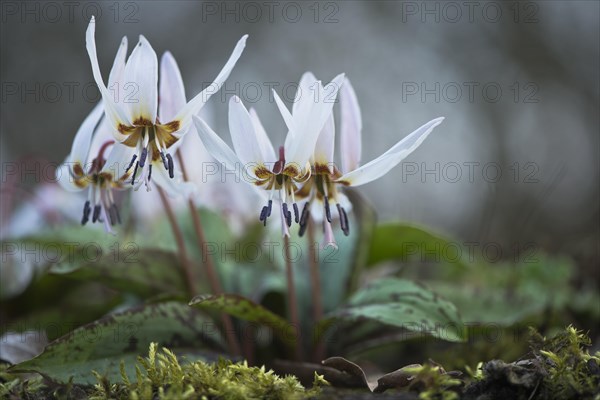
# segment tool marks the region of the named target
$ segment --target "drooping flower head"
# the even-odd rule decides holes
[[[307,199],[305,206],[306,212],[301,220],[299,235],[303,234],[310,215],[317,221],[322,221],[325,235],[325,244],[336,245],[331,225],[333,218],[332,208],[336,207],[341,229],[346,236],[350,231],[349,219],[347,211],[351,205],[346,196],[337,189],[341,187],[359,186],[373,181],[383,176],[417,148],[438,125],[443,121],[443,117],[437,118],[428,122],[401,140],[380,156],[364,165],[359,167],[361,155],[362,118],[359,105],[353,88],[349,80],[345,79],[340,92],[341,118],[340,140],[341,154],[341,171],[334,162],[335,128],[333,114],[329,115],[328,123],[323,127],[316,144],[312,160],[313,172],[311,177],[296,194],[297,197]]]
[[[139,41],[125,63],[128,39],[124,38],[121,43],[122,55],[116,73],[116,79],[112,85],[106,86],[99,69],[95,41],[95,20],[92,16],[86,34],[86,45],[92,66],[94,78],[99,88],[105,107],[106,116],[112,128],[115,140],[131,149],[127,162],[128,169],[133,169],[131,183],[134,184],[138,173],[143,177],[138,186],[143,182],[148,184],[152,176],[152,166],[158,166],[158,172],[165,182],[167,176],[172,179],[175,177],[175,163],[171,154],[173,147],[190,128],[193,116],[200,110],[212,94],[216,93],[229,75],[244,49],[247,35],[240,39],[229,59],[212,84],[178,109],[168,115],[159,114],[158,77],[158,60],[153,48],[144,36],[140,35]]]
[[[319,81],[315,79],[310,82],[306,79],[302,80],[295,97],[292,113],[291,114],[274,91],[275,98],[288,128],[288,132],[284,143],[276,153],[256,113],[245,108],[240,99],[235,96],[231,98],[229,105],[229,127],[235,153],[223,141],[205,122],[198,118],[194,118],[198,133],[207,150],[230,170],[235,170],[242,166],[246,181],[266,191],[267,203],[260,212],[259,218],[264,224],[271,215],[274,200],[278,201],[282,219],[282,228],[285,235],[289,235],[288,229],[292,223],[292,209],[294,219],[298,224],[301,215],[294,195],[301,184],[307,181],[311,176],[310,159],[320,132],[331,112],[339,88],[343,80],[343,74],[336,77],[332,82],[325,86]]]
[[[88,190],[88,198],[84,205],[81,223],[85,225],[90,219],[94,222],[103,222],[107,232],[112,233],[111,226],[121,222],[121,217],[113,196],[113,190],[120,190],[128,188],[125,182],[131,174],[119,168],[119,163],[128,148],[115,142],[110,133],[110,129],[104,120],[104,107],[100,102],[85,119],[78,131],[73,142],[71,151],[64,162],[57,170],[57,180],[64,189],[71,191],[77,191]]]

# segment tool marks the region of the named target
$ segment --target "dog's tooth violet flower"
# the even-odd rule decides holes
[[[343,80],[343,75],[339,75],[324,88],[320,81],[304,79],[298,90],[292,114],[288,111],[275,92],[278,105],[289,130],[284,144],[276,153],[255,111],[248,112],[238,97],[232,97],[229,104],[229,127],[235,153],[223,141],[205,122],[198,118],[194,118],[199,136],[209,153],[231,170],[242,164],[247,175],[244,180],[267,191],[267,205],[263,206],[258,219],[266,225],[267,218],[271,216],[274,198],[279,201],[282,220],[282,228],[284,235],[289,235],[288,228],[292,225],[292,218],[298,223],[300,219],[300,212],[294,196],[298,186],[310,179],[311,170],[309,162],[316,141],[322,128],[331,112],[339,88]],[[312,95],[307,89],[303,94],[301,89],[304,85],[312,88]]]
[[[151,177],[153,164],[161,164],[165,168],[160,173],[168,173],[169,178],[174,178],[174,159],[168,151],[188,130],[191,125],[192,118],[226,80],[243,51],[247,36],[243,36],[238,42],[229,59],[212,84],[182,107],[168,120],[160,120],[158,113],[159,104],[158,85],[158,62],[156,54],[148,41],[141,34],[138,43],[126,62],[121,67],[119,78],[114,85],[105,86],[99,67],[95,42],[95,20],[92,16],[86,34],[86,46],[92,66],[94,78],[102,96],[107,117],[112,127],[115,140],[135,150],[129,162],[133,171],[130,183],[134,184],[138,170],[147,185]],[[127,50],[127,41],[124,37],[121,47]]]
[[[113,233],[110,226],[121,222],[120,213],[114,201],[113,189],[124,189],[128,187],[125,182],[130,174],[120,169],[121,161],[127,152],[128,148],[115,142],[110,133],[110,127],[104,122],[104,106],[100,103],[92,111],[83,122],[75,136],[70,153],[63,164],[57,170],[57,180],[62,187],[70,191],[80,191],[88,188],[88,198],[84,205],[81,223],[84,225],[91,219],[94,223],[98,221],[103,222],[107,232]],[[93,152],[92,141],[100,144],[97,152]]]
[[[315,219],[324,219],[325,242],[335,245],[331,227],[333,206],[337,209],[341,228],[345,235],[349,234],[349,221],[346,209],[350,204],[348,200],[342,193],[338,192],[337,186],[358,186],[374,181],[387,173],[418,147],[436,127],[443,121],[443,117],[437,118],[428,122],[401,140],[379,157],[360,167],[362,119],[359,105],[354,91],[348,79],[345,79],[340,92],[341,118],[340,140],[342,172],[335,166],[333,158],[334,152],[335,129],[332,114],[322,130],[315,147],[313,158],[313,174],[297,194],[297,197],[307,198],[306,211],[301,218],[299,235],[303,235],[311,211],[319,211],[314,205],[322,205],[322,212],[316,212]]]

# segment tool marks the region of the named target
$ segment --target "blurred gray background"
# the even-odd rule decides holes
[[[426,225],[466,241],[499,243],[505,256],[518,247],[531,243],[553,253],[569,253],[589,267],[588,272],[597,271],[599,230],[599,1],[487,2],[388,1],[286,2],[157,1],[149,2],[7,2],[2,3],[1,46],[1,143],[3,164],[29,155],[60,163],[68,152],[74,133],[97,97],[85,45],[85,31],[89,14],[97,14],[96,39],[101,68],[106,78],[121,36],[128,35],[131,48],[143,33],[159,55],[169,49],[179,62],[189,99],[212,80],[242,34],[249,33],[248,46],[221,95],[212,97],[217,127],[225,134],[226,100],[235,92],[258,110],[274,143],[282,143],[286,131],[268,89],[272,85],[289,101],[293,95],[293,85],[304,71],[310,70],[325,82],[344,71],[354,85],[363,112],[363,163],[373,159],[420,125],[440,115],[447,119],[407,161],[379,180],[359,189],[377,208],[380,220],[403,220]]]

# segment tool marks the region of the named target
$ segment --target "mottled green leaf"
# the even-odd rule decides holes
[[[276,335],[287,345],[294,345],[296,338],[296,332],[292,324],[260,305],[248,299],[238,295],[230,294],[222,294],[220,295],[199,295],[195,297],[190,301],[190,305],[196,307],[209,310],[217,310],[246,321],[263,325],[271,328]]]
[[[455,306],[423,286],[410,281],[393,278],[386,278],[371,283],[353,295],[345,306],[328,315],[328,319],[322,322],[322,326],[339,321],[350,322],[373,321],[383,324],[396,327],[450,341],[463,341],[464,327]]]
[[[75,268],[64,269],[57,265],[50,269],[50,273],[61,274],[67,277],[78,280],[100,282],[111,288],[145,297],[160,294],[183,294],[187,291],[182,276],[182,268],[176,254],[164,250],[131,248],[128,252],[108,254],[97,260],[84,263]]]
[[[373,265],[383,261],[398,260],[404,262],[432,262],[455,265],[461,267],[466,267],[464,260],[466,252],[460,243],[420,227],[398,223],[388,223],[377,226],[371,238],[369,255],[367,265]]]
[[[182,303],[170,302],[171,303],[152,304],[109,315],[77,329],[70,333],[50,343],[39,356],[11,367],[11,372],[37,372],[58,383],[66,383],[72,378],[74,383],[83,384],[93,384],[96,380],[90,371],[94,370],[113,381],[120,380],[119,365],[121,360],[125,361],[126,371],[131,377],[135,376],[135,361],[137,356],[145,354],[151,342],[155,342],[191,359],[215,358],[214,350],[219,351],[223,350],[223,340],[213,322],[198,311]]]

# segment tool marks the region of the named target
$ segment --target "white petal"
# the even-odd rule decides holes
[[[74,163],[79,163],[83,166],[88,160],[88,156],[92,139],[94,132],[104,113],[104,108],[102,102],[101,102],[94,107],[94,108],[91,112],[85,119],[79,128],[76,134],[73,142],[69,159],[69,162]],[[89,157],[89,161],[91,162],[93,157]]]
[[[345,173],[358,168],[361,156],[361,142],[362,120],[360,108],[353,88],[348,79],[346,79],[340,93],[341,119],[340,136],[342,171]]]
[[[302,75],[298,85],[292,108],[292,113],[290,114],[279,97],[275,92],[275,100],[285,121],[289,131],[285,141],[285,148],[290,149],[294,140],[294,135],[302,135],[310,117],[310,113],[318,96],[321,84],[311,72],[307,72]]]
[[[90,60],[95,81],[101,93],[104,104],[106,114],[115,128],[121,123],[130,124],[130,123],[125,112],[122,108],[122,104],[116,104],[114,97],[108,90],[105,85],[101,74],[98,62],[95,40],[95,18],[92,16],[86,32],[86,47]],[[125,137],[121,137],[116,139],[124,140]],[[123,41],[120,45],[123,46]]]
[[[127,109],[129,118],[132,122],[139,118],[143,118],[153,123],[156,121],[158,98],[158,63],[156,54],[152,47],[143,35],[140,35],[139,41],[126,63],[123,83],[119,88],[125,95],[123,102]]]
[[[275,162],[277,159],[277,157],[272,144],[262,124],[258,115],[252,107],[249,111],[256,135],[259,142],[262,154],[262,159],[267,162]]]
[[[333,79],[329,84],[324,87],[318,84],[319,92],[316,98],[310,100],[312,104],[310,112],[307,116],[300,114],[300,117],[294,115],[294,124],[297,129],[297,133],[291,142],[286,144],[286,160],[299,165],[305,165],[314,152],[316,142],[323,127],[330,115],[337,96],[337,93],[343,82],[344,74],[340,74]]]
[[[262,147],[267,145],[259,141],[269,138],[258,136],[254,128],[250,115],[239,97],[233,95],[229,102],[229,113],[228,118],[230,131],[235,152],[239,158],[244,164],[249,165],[259,163],[264,164]]]
[[[288,129],[288,133],[286,137],[286,147],[288,141],[290,137],[294,135],[295,130],[294,121],[292,115],[285,105],[283,101],[274,89],[272,91],[274,96],[275,102],[281,114]]]
[[[223,164],[228,171],[240,171],[242,168],[242,163],[235,153],[231,149],[205,122],[194,115],[193,120],[198,134],[207,151],[218,161]]]
[[[328,165],[331,172],[332,172],[333,165],[335,134],[335,127],[333,113],[331,113],[321,132],[315,145],[314,158],[314,162],[324,165]]]
[[[116,90],[119,85],[123,85],[126,61],[126,55],[128,47],[128,41],[126,36],[124,36],[120,44],[111,70],[109,76],[109,83],[108,88],[111,90]],[[114,93],[123,92],[119,90]],[[113,86],[116,82],[117,86]]]
[[[210,97],[219,90],[224,82],[229,76],[231,72],[241,55],[244,49],[248,35],[244,35],[237,43],[229,59],[211,85],[197,95],[184,106],[175,119],[182,121],[182,130],[187,127],[187,125],[191,123],[191,119],[193,115],[197,114]]]
[[[171,121],[176,115],[186,104],[186,99],[184,86],[180,71],[174,58],[170,52],[165,52],[161,58],[160,71],[160,84],[159,119],[164,123]]]
[[[428,122],[407,136],[382,155],[361,167],[342,176],[338,181],[346,182],[353,186],[358,186],[372,181],[384,175],[400,162],[419,146],[426,138],[432,130],[442,122],[444,118],[442,117]]]
[[[318,89],[319,82],[312,72],[305,72],[302,76],[298,84],[298,88],[295,95],[292,111],[293,115],[299,115],[302,111],[299,109],[303,106],[312,102]]]
[[[66,190],[72,192],[77,192],[83,190],[84,188],[79,187],[74,183],[74,179],[71,174],[71,169],[73,165],[69,160],[67,156],[67,160],[56,169],[55,174],[55,178],[61,187]]]
[[[127,172],[127,169],[131,163],[132,158],[137,149],[133,147],[126,146],[119,143],[114,143],[109,151],[107,159],[102,171],[110,173],[115,181],[124,177]],[[130,173],[135,166],[132,165]]]
[[[153,182],[160,187],[171,197],[176,197],[181,196],[185,198],[191,198],[198,189],[196,185],[190,182],[183,181],[182,172],[181,174],[180,168],[175,169],[173,178],[170,178],[167,171],[162,164],[160,159],[153,163],[152,174],[152,182]]]

